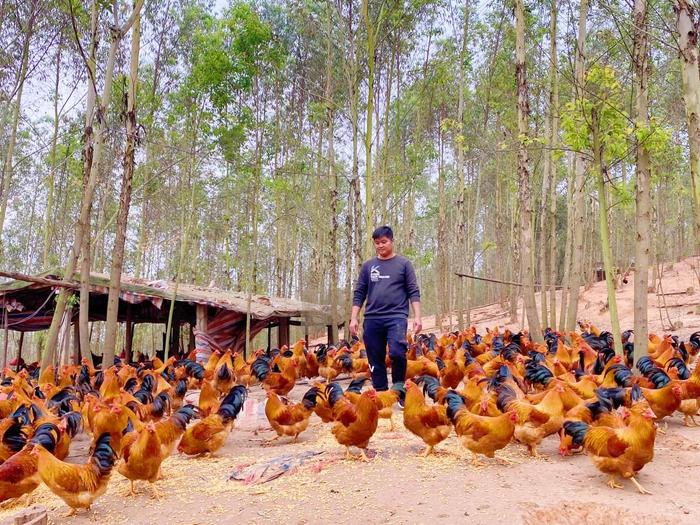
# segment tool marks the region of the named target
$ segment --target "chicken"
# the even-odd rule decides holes
[[[312,391],[306,393],[301,402],[296,404],[291,402],[285,398],[281,398],[272,391],[267,391],[267,401],[265,407],[265,414],[270,424],[277,434],[272,441],[284,436],[293,436],[295,442],[299,434],[305,430],[308,426],[310,416],[316,403],[316,392]]]
[[[336,423],[331,430],[338,443],[346,447],[346,458],[349,459],[353,457],[350,451],[350,446],[361,448],[361,458],[367,461],[366,449],[371,438],[377,429],[378,421],[378,412],[376,398],[376,393],[372,388],[362,393],[356,404],[354,404],[336,389],[329,391],[329,402],[333,410],[334,419]]]
[[[25,446],[28,437],[31,433],[31,427],[29,427],[29,414],[27,409],[24,405],[20,405],[11,416],[0,421],[0,463],[6,461],[12,456],[18,452]]]
[[[514,436],[516,440],[526,445],[532,456],[539,457],[537,447],[544,438],[560,431],[564,420],[564,406],[561,396],[565,389],[561,385],[557,385],[549,391],[538,404],[531,404],[524,400],[517,399],[516,394],[511,387],[503,386],[500,391],[498,398],[498,408],[504,412],[514,410],[517,414],[517,419]]]
[[[206,379],[202,381],[198,404],[200,414],[205,417],[217,411],[220,403],[218,392],[211,382]]]
[[[381,419],[389,419],[390,423],[390,430],[393,431],[395,427],[393,419],[393,406],[399,402],[404,403],[406,393],[404,385],[400,383],[395,383],[389,390],[376,393],[378,407],[378,417]]]
[[[161,444],[161,452],[164,459],[170,456],[174,450],[177,441],[185,431],[190,420],[195,417],[196,412],[194,406],[188,405],[182,407],[175,412],[166,420],[155,423],[156,432]]]
[[[564,426],[565,433],[572,435],[574,445],[582,445],[589,455],[595,466],[602,472],[610,476],[608,484],[611,488],[623,488],[616,481],[617,476],[631,480],[642,494],[652,494],[639,484],[634,475],[641,470],[645,464],[652,460],[656,431],[654,420],[656,416],[647,403],[643,402],[638,404],[629,411],[628,418],[629,424],[621,428],[617,428],[606,426],[590,426],[583,422],[566,422]]]
[[[115,453],[119,457],[121,453],[121,442],[123,434],[129,423],[130,419],[135,420],[136,416],[130,417],[134,413],[125,406],[115,404],[110,406],[102,405],[96,405],[93,409],[92,424],[91,429],[94,437],[96,438],[104,433],[109,433],[111,438],[110,447]],[[91,448],[97,444],[95,439]]]
[[[251,366],[252,374],[262,383],[264,388],[273,392],[279,395],[286,396],[293,388],[295,384],[297,376],[296,368],[297,362],[296,357],[291,357],[288,365],[280,372],[275,372],[271,370],[269,361],[264,358],[258,358]]]
[[[247,389],[241,385],[235,385],[223,400],[217,412],[199,421],[185,431],[178,446],[179,451],[188,455],[207,454],[212,455],[223,446],[226,438],[232,428],[234,420],[239,413],[247,396]]]
[[[35,445],[39,444],[53,454],[60,433],[58,428],[49,422],[40,426],[36,431],[29,444],[16,453],[0,466],[0,502],[32,493],[40,483],[40,479],[37,468],[37,458],[29,453]],[[26,505],[30,506],[30,500]],[[31,496],[27,499],[31,500]]]
[[[427,446],[422,455],[424,457],[428,456],[436,445],[446,439],[452,428],[446,413],[446,407],[442,405],[427,405],[423,394],[418,386],[412,380],[406,380],[405,385],[405,396],[403,417],[404,425],[409,431],[422,439]]]
[[[53,493],[60,497],[71,509],[67,516],[75,514],[79,508],[89,509],[93,502],[106,491],[109,478],[116,458],[116,454],[110,445],[111,437],[106,431],[97,440],[95,448],[87,463],[78,465],[66,463],[54,457],[49,450],[40,445],[36,445],[30,453],[38,458],[38,471],[41,479]]]
[[[232,360],[231,352],[227,351],[221,357],[218,362],[214,371],[214,376],[212,385],[218,392],[223,394],[229,392],[235,383],[234,374],[234,368]]]
[[[457,352],[454,359],[449,359],[444,362],[444,367],[439,371],[440,383],[443,388],[456,388],[464,377],[466,361],[465,354],[465,349],[461,348]]]
[[[657,419],[660,420],[672,414],[680,407],[682,400],[682,387],[677,384],[669,384],[661,389],[649,389],[641,388],[644,397],[648,402]]]
[[[457,392],[450,390],[445,397],[447,408],[446,414],[453,424],[457,435],[460,439],[462,446],[472,452],[472,462],[475,466],[479,463],[477,453],[490,458],[495,458],[495,452],[507,446],[514,436],[516,417],[516,411],[509,411],[496,417],[475,415],[468,410],[462,397]],[[509,463],[504,458],[500,460]]]
[[[125,436],[122,445],[122,459],[117,468],[118,472],[130,480],[130,495],[135,496],[136,492],[134,486],[135,480],[147,480],[151,485],[153,498],[160,498],[154,484],[158,478],[161,464],[164,458],[161,448],[161,443],[154,423],[150,421],[141,432],[131,432]]]

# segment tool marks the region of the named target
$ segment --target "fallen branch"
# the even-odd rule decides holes
[[[458,272],[455,272],[455,276],[456,275],[460,277],[467,278],[500,284],[522,287],[525,286],[524,284],[510,281],[507,281],[484,277],[475,276],[470,274],[466,274]],[[534,283],[534,286],[541,288],[545,287],[549,288],[551,285],[543,285],[539,283]],[[562,286],[555,286],[555,289],[562,289]]]

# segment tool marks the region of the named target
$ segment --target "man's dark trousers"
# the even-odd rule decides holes
[[[407,351],[407,318],[365,318],[363,326],[363,336],[371,373],[373,386],[378,391],[388,390],[386,362],[386,347],[389,346],[389,355],[392,361],[392,377],[393,383],[404,383],[407,365],[406,355]]]

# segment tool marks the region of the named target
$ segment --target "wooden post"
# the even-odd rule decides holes
[[[188,353],[195,349],[194,324],[189,324],[189,330],[188,349]]]
[[[174,318],[171,329],[169,355],[175,355],[179,349],[180,337],[180,322],[179,318]]]
[[[77,321],[73,323],[73,364],[77,364],[81,362],[80,353],[80,345],[79,328],[79,324]]]
[[[208,305],[198,304],[196,306],[196,327],[199,331],[203,332],[207,332],[208,322]]]
[[[279,321],[278,334],[278,347],[280,348],[285,345],[289,346],[290,329],[289,318],[285,317],[281,317]]]
[[[271,348],[271,323],[268,323],[267,330],[267,350],[269,351]]]
[[[331,324],[332,325],[327,325],[327,342],[329,345],[335,343],[333,335],[334,331],[333,330],[333,325]]]
[[[133,314],[132,309],[132,305],[129,303],[127,303],[126,310],[126,318],[125,339],[125,343],[124,358],[126,363],[132,363],[133,342],[134,324],[132,318]]]
[[[22,352],[25,332],[23,331],[21,332],[20,333],[20,337],[18,345],[17,361],[16,368],[16,372],[19,372],[21,359],[22,359]]]
[[[7,354],[9,339],[8,314],[7,308],[5,303],[3,300],[3,314],[4,336],[4,340],[3,361],[2,363],[3,371],[7,364]]]

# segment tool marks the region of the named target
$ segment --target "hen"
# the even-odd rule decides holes
[[[153,498],[160,498],[154,484],[158,478],[163,457],[160,440],[154,423],[150,422],[141,432],[131,432],[126,435],[122,443],[122,459],[117,468],[118,472],[130,480],[130,495],[135,496],[136,492],[134,486],[135,480],[147,480],[151,485]]]

